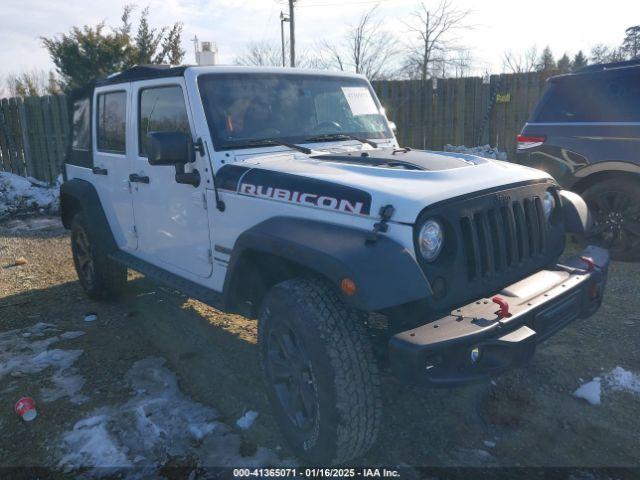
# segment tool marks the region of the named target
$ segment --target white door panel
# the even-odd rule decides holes
[[[209,226],[204,188],[204,182],[198,187],[177,183],[175,179],[175,166],[151,166],[144,153],[141,139],[147,132],[143,132],[138,138],[130,172],[141,177],[148,177],[148,183],[132,182],[133,200],[138,236],[138,249],[160,266],[170,266],[201,277],[211,276],[212,266],[209,253],[210,249]],[[179,97],[184,98],[183,80],[161,81],[156,80],[135,85],[133,93],[136,131],[138,131],[139,115],[152,127],[151,131],[179,129],[185,128],[192,131],[188,110],[184,105],[184,119],[178,127],[166,124],[174,122],[177,115],[168,113],[175,105]],[[196,156],[196,162],[186,165],[186,171],[191,171],[196,168],[203,173],[205,157]]]
[[[93,142],[93,159],[94,165],[92,182],[96,188],[104,210],[119,247],[125,249],[136,249],[137,243],[134,226],[133,205],[129,185],[129,176],[130,170],[129,161],[126,153],[130,146],[129,138],[126,134],[126,119],[128,115],[130,100],[130,89],[128,83],[107,88],[96,89],[94,95]]]

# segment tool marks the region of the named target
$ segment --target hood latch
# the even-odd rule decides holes
[[[379,233],[386,233],[388,230],[388,225],[387,223],[391,218],[395,212],[395,208],[390,204],[385,206],[381,207],[379,211],[380,221],[375,223],[374,226],[373,231],[368,234],[366,240],[366,244],[375,243],[379,237]]]

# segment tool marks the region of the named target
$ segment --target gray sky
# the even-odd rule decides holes
[[[626,27],[640,23],[640,0],[539,0],[524,3],[506,0],[454,0],[456,8],[474,10],[469,20],[476,28],[461,33],[459,42],[471,48],[478,72],[489,69],[493,72],[501,72],[503,52],[508,49],[520,53],[535,43],[540,50],[549,43],[557,58],[566,51],[572,55],[582,48],[587,54],[594,43],[620,45]],[[187,51],[186,63],[193,63],[193,45],[188,41],[196,34],[200,39],[218,42],[220,63],[231,63],[247,41],[280,41],[279,11],[286,8],[285,2],[273,0],[139,0],[140,7],[150,5],[152,25],[167,25],[179,20],[184,23],[184,46]],[[104,19],[108,25],[118,25],[123,6],[131,0],[1,0],[0,15],[0,76],[34,68],[47,70],[54,68],[38,37],[66,32],[74,25],[94,25]],[[349,24],[353,24],[364,11],[379,3],[379,14],[388,29],[396,32],[401,39],[409,40],[403,21],[414,10],[418,0],[384,0],[377,2],[362,0],[298,0],[297,17],[297,41],[301,48],[312,48],[320,39],[335,40],[341,36]],[[427,5],[436,5],[438,0],[426,0]]]

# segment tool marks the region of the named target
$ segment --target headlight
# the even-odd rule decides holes
[[[426,221],[420,230],[418,239],[420,252],[426,261],[431,262],[437,258],[442,249],[444,241],[444,233],[441,224],[435,220],[431,219]]]
[[[544,195],[542,202],[544,215],[547,221],[549,221],[551,215],[555,207],[556,203],[555,198],[553,194],[550,190],[547,190]]]

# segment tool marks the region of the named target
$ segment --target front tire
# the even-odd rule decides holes
[[[640,187],[638,183],[625,179],[616,179],[612,178],[592,185],[583,192],[583,196],[594,218],[595,225],[591,233],[586,239],[586,243],[593,243],[608,249],[613,259],[624,261],[640,261]]]
[[[127,279],[127,268],[108,258],[104,245],[87,220],[84,212],[79,212],[73,218],[71,228],[71,246],[74,265],[81,285],[87,296],[98,301],[117,297],[123,292]]]
[[[285,438],[297,456],[313,464],[331,464],[342,463],[364,454],[375,442],[381,417],[380,383],[377,367],[361,314],[344,304],[336,290],[326,283],[316,279],[291,279],[276,285],[268,292],[263,301],[258,318],[259,347],[267,391],[277,421]]]

